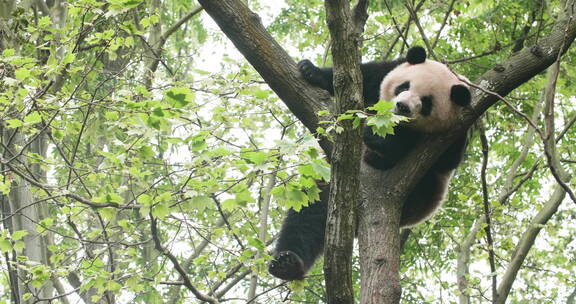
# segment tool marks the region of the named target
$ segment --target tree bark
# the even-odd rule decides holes
[[[354,293],[352,281],[352,253],[355,230],[355,206],[357,205],[359,185],[359,165],[361,160],[362,128],[358,125],[355,129],[351,120],[344,120],[340,122],[343,129],[341,133],[335,132],[331,161],[332,165],[325,240],[324,247],[324,271],[328,304],[354,304]],[[348,0],[326,0],[325,4],[327,15],[327,22],[332,39],[332,54],[334,65],[335,114],[340,115],[349,110],[363,110],[362,83],[362,76],[360,70],[360,54],[358,50],[361,32],[356,30]]]

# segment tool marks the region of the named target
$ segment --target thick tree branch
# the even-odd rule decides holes
[[[274,40],[261,23],[260,18],[246,6],[245,2],[238,0],[198,0],[204,9],[216,22],[224,33],[234,44],[282,100],[294,115],[314,134],[320,120],[317,115],[318,111],[327,110],[331,101],[327,92],[311,86],[301,77],[293,60],[279,44]],[[331,152],[331,143],[325,139],[321,139],[320,144],[328,156]]]
[[[354,6],[353,15],[354,25],[356,33],[360,35],[364,32],[364,27],[368,17],[368,13],[367,12],[369,1],[367,0],[359,0],[355,7]]]
[[[502,96],[506,95],[511,91],[546,69],[555,62],[559,54],[565,53],[576,37],[576,23],[574,20],[574,0],[567,1],[566,10],[560,15],[558,20],[554,24],[550,34],[539,39],[537,44],[523,49],[498,66],[498,69],[492,69],[488,71],[475,81],[481,87]],[[472,109],[463,117],[462,122],[468,126],[480,115],[500,99],[497,95],[486,93],[477,93],[474,99]]]

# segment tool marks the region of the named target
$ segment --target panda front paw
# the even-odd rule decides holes
[[[367,150],[364,154],[364,160],[367,164],[376,169],[381,170],[387,170],[395,166],[394,165],[394,164],[374,151]]]
[[[308,59],[304,59],[298,63],[298,68],[304,79],[309,83],[315,86],[323,88],[324,86],[324,79],[322,75],[322,71],[317,67]]]
[[[305,274],[304,264],[301,258],[295,253],[291,251],[283,251],[276,255],[275,259],[269,264],[268,269],[269,273],[273,275],[278,278],[289,281],[298,280],[302,280]]]

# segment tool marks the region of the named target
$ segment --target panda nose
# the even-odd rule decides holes
[[[397,114],[402,115],[408,116],[411,113],[410,108],[406,103],[402,102],[397,102],[396,105],[396,110]]]

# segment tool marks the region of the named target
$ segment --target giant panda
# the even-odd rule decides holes
[[[374,134],[369,126],[365,126],[363,138],[365,146],[364,161],[372,167],[382,170],[390,169],[412,150],[424,134],[436,133],[448,130],[458,115],[471,102],[471,95],[467,86],[445,65],[433,60],[426,59],[426,51],[421,47],[413,47],[408,50],[406,57],[392,61],[371,62],[360,65],[363,78],[363,90],[365,105],[370,106],[381,100],[394,101],[394,113],[410,119],[396,126],[393,134],[382,137]],[[268,268],[272,275],[285,280],[301,280],[323,250],[329,185],[320,183],[320,200],[297,212],[293,210],[288,211],[280,231],[272,261]],[[400,226],[405,227],[413,226],[429,217],[442,203],[452,174],[462,160],[466,144],[466,134],[448,147],[424,175],[407,198],[403,208]],[[326,90],[333,95],[333,68],[318,68],[308,60],[303,60],[297,65],[306,82]]]

